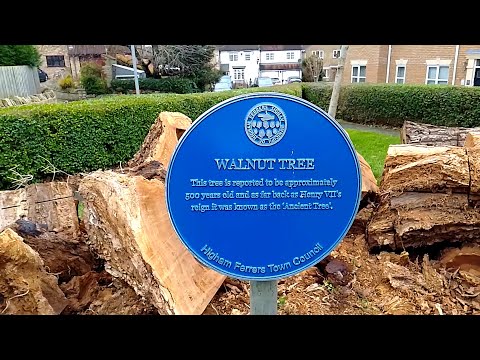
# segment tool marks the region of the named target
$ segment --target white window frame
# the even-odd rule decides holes
[[[273,52],[270,52],[266,53],[266,60],[274,60],[274,54]]]
[[[324,78],[329,78],[329,70],[331,69],[327,68],[322,69],[324,70]]]
[[[243,68],[235,68],[233,69],[234,75],[234,80],[237,81],[244,81],[245,79],[245,69]]]
[[[406,65],[396,65],[395,83],[398,84],[405,84],[406,76]],[[401,67],[405,68],[404,69],[404,73],[403,77],[399,77],[398,74],[398,69]],[[403,82],[401,83],[398,82],[398,80],[403,80]]]
[[[467,85],[474,86],[475,76],[476,70],[480,68],[480,59],[475,59],[473,63],[473,67],[472,76],[471,80],[466,80],[470,83]]]
[[[340,49],[335,49],[334,51],[333,49],[332,56],[334,59],[339,58],[340,58]],[[338,54],[338,56],[335,56],[335,54]]]
[[[293,60],[295,56],[295,53],[293,52],[287,52],[286,54],[287,60]]]
[[[313,50],[312,53],[312,55],[316,56],[320,59],[324,59],[324,50]]]
[[[435,85],[439,84],[439,80],[443,82],[443,84],[448,84],[448,80],[450,67],[447,65],[427,65],[426,73],[426,77],[425,84],[432,85],[434,84],[428,84],[428,81],[435,81]],[[447,67],[448,70],[447,77],[444,81],[444,79],[440,79],[438,78],[441,66],[442,67]],[[436,75],[435,79],[429,78],[428,79],[429,69],[432,68],[436,68]]]
[[[251,59],[251,52],[245,52],[245,61],[250,61]]]
[[[229,61],[233,62],[234,61],[238,61],[238,52],[230,52],[229,55]]]
[[[355,65],[352,65],[351,76],[351,83],[359,83],[361,78],[365,80],[365,81],[361,82],[364,83],[366,82],[366,65],[357,64],[353,64]],[[365,76],[361,76],[360,73],[361,67],[365,67]],[[353,70],[356,66],[358,69],[358,75],[356,76],[353,75]],[[354,78],[358,80],[355,82],[353,80]]]

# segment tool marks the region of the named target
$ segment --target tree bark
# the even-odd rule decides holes
[[[344,66],[347,53],[349,46],[347,45],[342,45],[340,51],[340,57],[338,63],[335,80],[329,105],[328,114],[333,118],[335,118],[338,105],[338,101],[341,87],[341,83],[343,78]]]
[[[474,135],[468,135],[465,148],[453,146],[404,145],[391,145],[388,150],[379,191],[380,201],[367,226],[367,243],[370,248],[396,250],[428,246],[437,243],[463,242],[470,243],[480,242],[480,213],[471,203],[471,190],[473,182],[472,165],[476,161],[468,151],[468,145],[473,153],[476,148]]]
[[[400,193],[407,191],[430,192],[454,192],[467,193],[469,188],[470,178],[467,153],[464,148],[458,147],[431,147],[424,145],[391,145],[387,151],[382,178],[381,188],[381,192]]]
[[[453,194],[406,192],[398,196],[385,198],[379,208],[375,211],[367,228],[367,242],[370,248],[387,248],[391,250],[420,247],[445,242],[477,242],[480,234],[480,213],[475,209],[468,206],[468,194]]]
[[[409,121],[405,121],[400,132],[401,140],[403,144],[418,144],[434,146],[463,146],[468,132],[480,130],[480,128],[450,127],[419,123]]]

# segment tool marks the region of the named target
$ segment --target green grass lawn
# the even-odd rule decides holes
[[[379,183],[383,169],[385,159],[389,145],[394,144],[400,144],[401,142],[399,136],[394,136],[356,130],[346,129],[356,150],[361,154],[371,167],[374,175]]]

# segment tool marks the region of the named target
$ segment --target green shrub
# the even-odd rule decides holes
[[[149,78],[143,78],[139,79],[139,89],[146,91],[166,93],[171,93],[184,94],[198,92],[194,80],[178,77],[167,77],[159,79]],[[112,80],[111,85],[111,89],[117,92],[126,93],[135,90],[135,80]]]
[[[58,85],[63,89],[69,89],[74,87],[74,83],[73,79],[71,75],[67,75],[67,76],[63,78],[58,81]]]
[[[359,123],[383,125],[401,127],[406,120],[442,126],[456,126],[471,127],[480,126],[480,89],[447,85],[371,84],[350,84],[342,87],[340,94],[336,118]],[[321,87],[303,83],[303,98],[327,110],[331,93],[331,87]]]
[[[90,62],[88,63],[82,64],[80,71],[80,81],[82,86],[85,90],[87,94],[99,95],[104,94],[108,92],[106,81],[103,74],[102,67],[98,64],[94,62]]]
[[[318,106],[327,112],[328,112],[329,104],[331,96],[332,90],[332,86],[328,84],[318,83],[302,83],[302,98],[303,98]]]
[[[72,174],[116,166],[129,160],[140,147],[150,127],[161,111],[175,111],[182,112],[193,120],[213,106],[233,96],[250,92],[271,91],[270,88],[253,88],[213,93],[215,92],[191,94],[110,95],[95,99],[65,103],[25,105],[21,107],[15,107],[0,109],[0,189],[12,188],[14,184],[12,169],[22,175],[33,175],[33,181],[39,181],[53,175],[45,169],[49,161],[59,170]],[[276,91],[301,97],[301,86],[297,84],[278,86]]]

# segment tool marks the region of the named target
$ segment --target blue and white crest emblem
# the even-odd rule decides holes
[[[245,121],[245,131],[248,138],[255,144],[261,146],[271,146],[279,142],[285,134],[287,129],[287,120],[285,114],[281,108],[272,103],[263,102],[265,103],[260,103],[253,107],[247,114]]]

